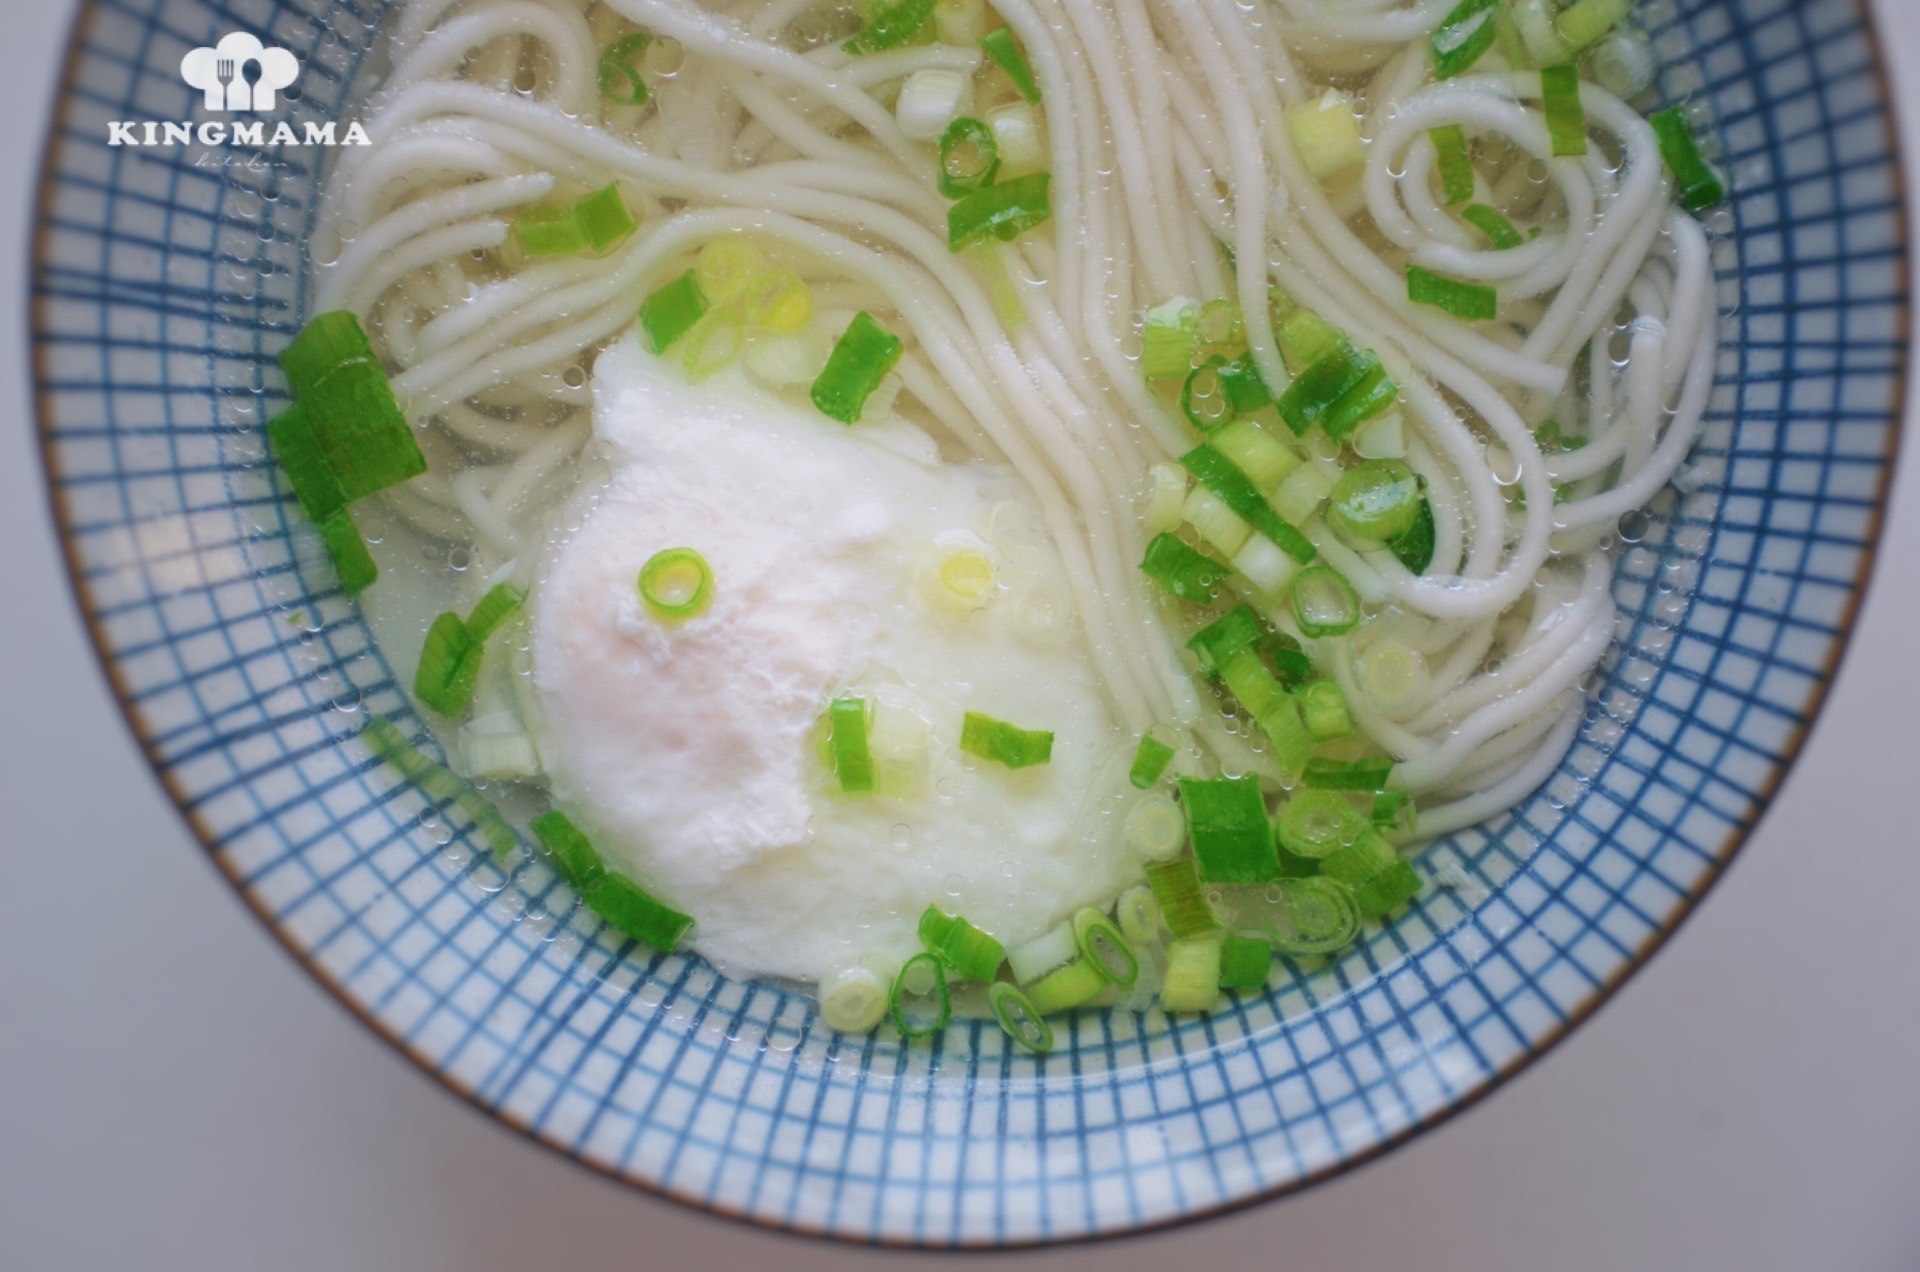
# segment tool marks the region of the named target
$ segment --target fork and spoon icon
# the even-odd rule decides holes
[[[216,61],[215,77],[221,87],[223,109],[234,111],[251,110],[253,106],[253,88],[263,76],[263,69],[257,61],[249,59],[242,66],[232,58],[221,58]],[[238,80],[239,90],[232,88]]]

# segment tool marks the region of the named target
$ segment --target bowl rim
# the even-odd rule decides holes
[[[1818,724],[1880,563],[1880,542],[1892,498],[1905,421],[1915,397],[1906,355],[1885,373],[1892,384],[1886,446],[1850,594],[1834,625],[1841,634],[1827,653],[1800,720],[1782,744],[1775,769],[1754,795],[1753,814],[1743,825],[1734,825],[1694,889],[1667,912],[1665,925],[1651,934],[1560,1020],[1458,1097],[1352,1154],[1268,1188],[1148,1222],[1063,1236],[931,1241],[883,1234],[864,1236],[804,1222],[783,1222],[642,1178],[568,1151],[504,1108],[488,1106],[458,1085],[310,960],[220,853],[221,838],[189,808],[190,801],[153,755],[104,625],[96,618],[57,457],[59,435],[48,380],[47,350],[39,339],[47,300],[34,284],[52,254],[51,210],[60,180],[54,166],[74,101],[84,31],[103,6],[103,0],[76,0],[36,174],[27,257],[26,330],[33,373],[34,426],[47,486],[49,512],[71,598],[119,712],[155,780],[204,851],[203,858],[282,951],[345,1012],[383,1041],[430,1085],[497,1127],[593,1175],[700,1214],[743,1224],[753,1229],[859,1248],[962,1253],[988,1253],[1084,1246],[1176,1230],[1288,1198],[1365,1167],[1477,1106],[1549,1054],[1600,1011],[1666,946],[1716,887],[1771,808]],[[1896,215],[1893,242],[1908,275],[1897,318],[1899,345],[1910,355],[1914,331],[1912,197],[1902,123],[1872,0],[1849,0],[1865,32],[1879,111],[1888,136]]]

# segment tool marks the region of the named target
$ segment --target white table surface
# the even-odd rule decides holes
[[[51,532],[26,388],[24,277],[30,197],[68,6],[55,0],[11,0],[0,56],[0,408],[0,854],[0,1269],[299,1270],[309,1269],[894,1268],[933,1263],[931,1256],[853,1251],[717,1222],[601,1179],[498,1127],[441,1091],[350,1018],[265,936],[209,866],[142,761],[86,644]],[[1878,572],[1833,695],[1777,802],[1723,881],[1649,968],[1556,1051],[1476,1108],[1360,1171],[1281,1203],[1163,1236],[1020,1257],[1060,1269],[1214,1268],[1752,1272],[1920,1269],[1920,1000],[1912,970],[1920,940],[1920,850],[1914,832],[1920,665],[1920,445],[1902,455]],[[1909,139],[1920,134],[1920,2],[1878,0]]]

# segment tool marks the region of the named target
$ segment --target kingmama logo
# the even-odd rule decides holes
[[[180,73],[187,85],[203,94],[201,103],[207,113],[264,115],[275,111],[302,74],[299,59],[288,49],[267,45],[250,33],[236,31],[209,47],[194,48],[181,60]],[[235,119],[172,122],[148,120],[110,121],[109,145],[150,147],[185,145],[194,142],[210,147],[227,145],[256,147],[365,146],[372,142],[360,122],[304,121],[297,129],[291,122]]]

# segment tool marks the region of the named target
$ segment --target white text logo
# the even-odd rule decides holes
[[[181,75],[188,85],[205,93],[204,104],[208,111],[233,112],[243,111],[266,112],[276,108],[278,93],[294,84],[300,73],[299,61],[288,49],[266,46],[251,34],[240,32],[225,36],[216,46],[193,49],[181,60]]]

